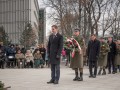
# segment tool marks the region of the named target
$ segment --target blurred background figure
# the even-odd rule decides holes
[[[16,60],[16,63],[18,68],[24,68],[25,58],[24,54],[20,52],[22,51],[21,50],[18,50],[15,56]]]
[[[33,64],[34,60],[33,62],[34,59],[32,54],[30,50],[27,50],[25,56],[26,61],[25,64],[26,68],[31,68],[29,67],[33,68]]]
[[[46,48],[45,49],[44,44],[41,44],[39,49],[41,54],[44,61],[45,63],[45,60]]]
[[[115,63],[115,73],[116,71],[116,74],[118,69],[120,73],[120,40],[117,40],[116,43],[116,50],[117,48],[116,52]]]
[[[15,48],[13,44],[12,44],[9,46],[8,47],[6,51],[6,55],[8,60],[7,63],[8,68],[14,68],[15,66],[16,61],[15,60],[15,56],[16,52]]]

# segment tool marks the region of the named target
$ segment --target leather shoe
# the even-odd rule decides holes
[[[89,78],[96,78],[96,75],[90,75]]]
[[[96,78],[96,75],[93,75],[93,78]]]
[[[55,79],[54,84],[58,84],[58,81],[56,80]]]
[[[47,82],[47,84],[51,84],[54,83],[54,80],[49,80],[51,81]]]
[[[90,75],[89,78],[92,78],[93,76],[94,75]]]

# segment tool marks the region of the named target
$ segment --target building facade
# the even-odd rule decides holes
[[[39,18],[39,9],[38,0],[0,0],[0,26],[3,26],[5,30],[9,37],[9,39],[12,43],[19,44],[20,44],[20,40],[21,36],[22,33],[25,28],[25,26],[29,23],[31,24],[33,29],[35,32],[37,37],[36,38],[36,42],[38,42],[38,34],[39,26],[38,28]]]
[[[42,43],[46,44],[45,40],[46,42],[46,10],[43,8],[42,7],[39,11],[39,35],[38,33],[39,39],[39,43]]]

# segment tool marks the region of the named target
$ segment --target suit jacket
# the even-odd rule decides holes
[[[100,51],[100,41],[98,41],[97,39],[93,41],[91,40],[89,41],[88,46],[87,54],[89,62],[90,61],[94,61],[98,60],[99,55]]]
[[[51,64],[60,64],[60,58],[63,47],[63,36],[58,33],[57,33],[55,37],[53,39],[53,35],[54,34],[50,35],[48,45],[48,56]]]

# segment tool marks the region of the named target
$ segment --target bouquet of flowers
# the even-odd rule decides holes
[[[73,43],[74,47],[72,54],[72,57],[74,57],[75,53],[75,51],[78,51],[81,55],[82,51],[81,53],[81,48],[78,42],[73,38],[71,38]]]
[[[74,46],[72,40],[68,38],[66,38],[66,40],[64,42],[64,48],[66,48],[72,50],[72,49]]]
[[[64,44],[65,48],[69,48],[72,52],[72,59],[75,55],[75,51],[77,51],[75,50],[80,51],[79,53],[81,54],[81,48],[78,42],[73,38],[67,38]]]
[[[107,46],[108,45],[102,44],[101,49],[101,53],[102,55],[106,55],[106,54],[109,50]]]

